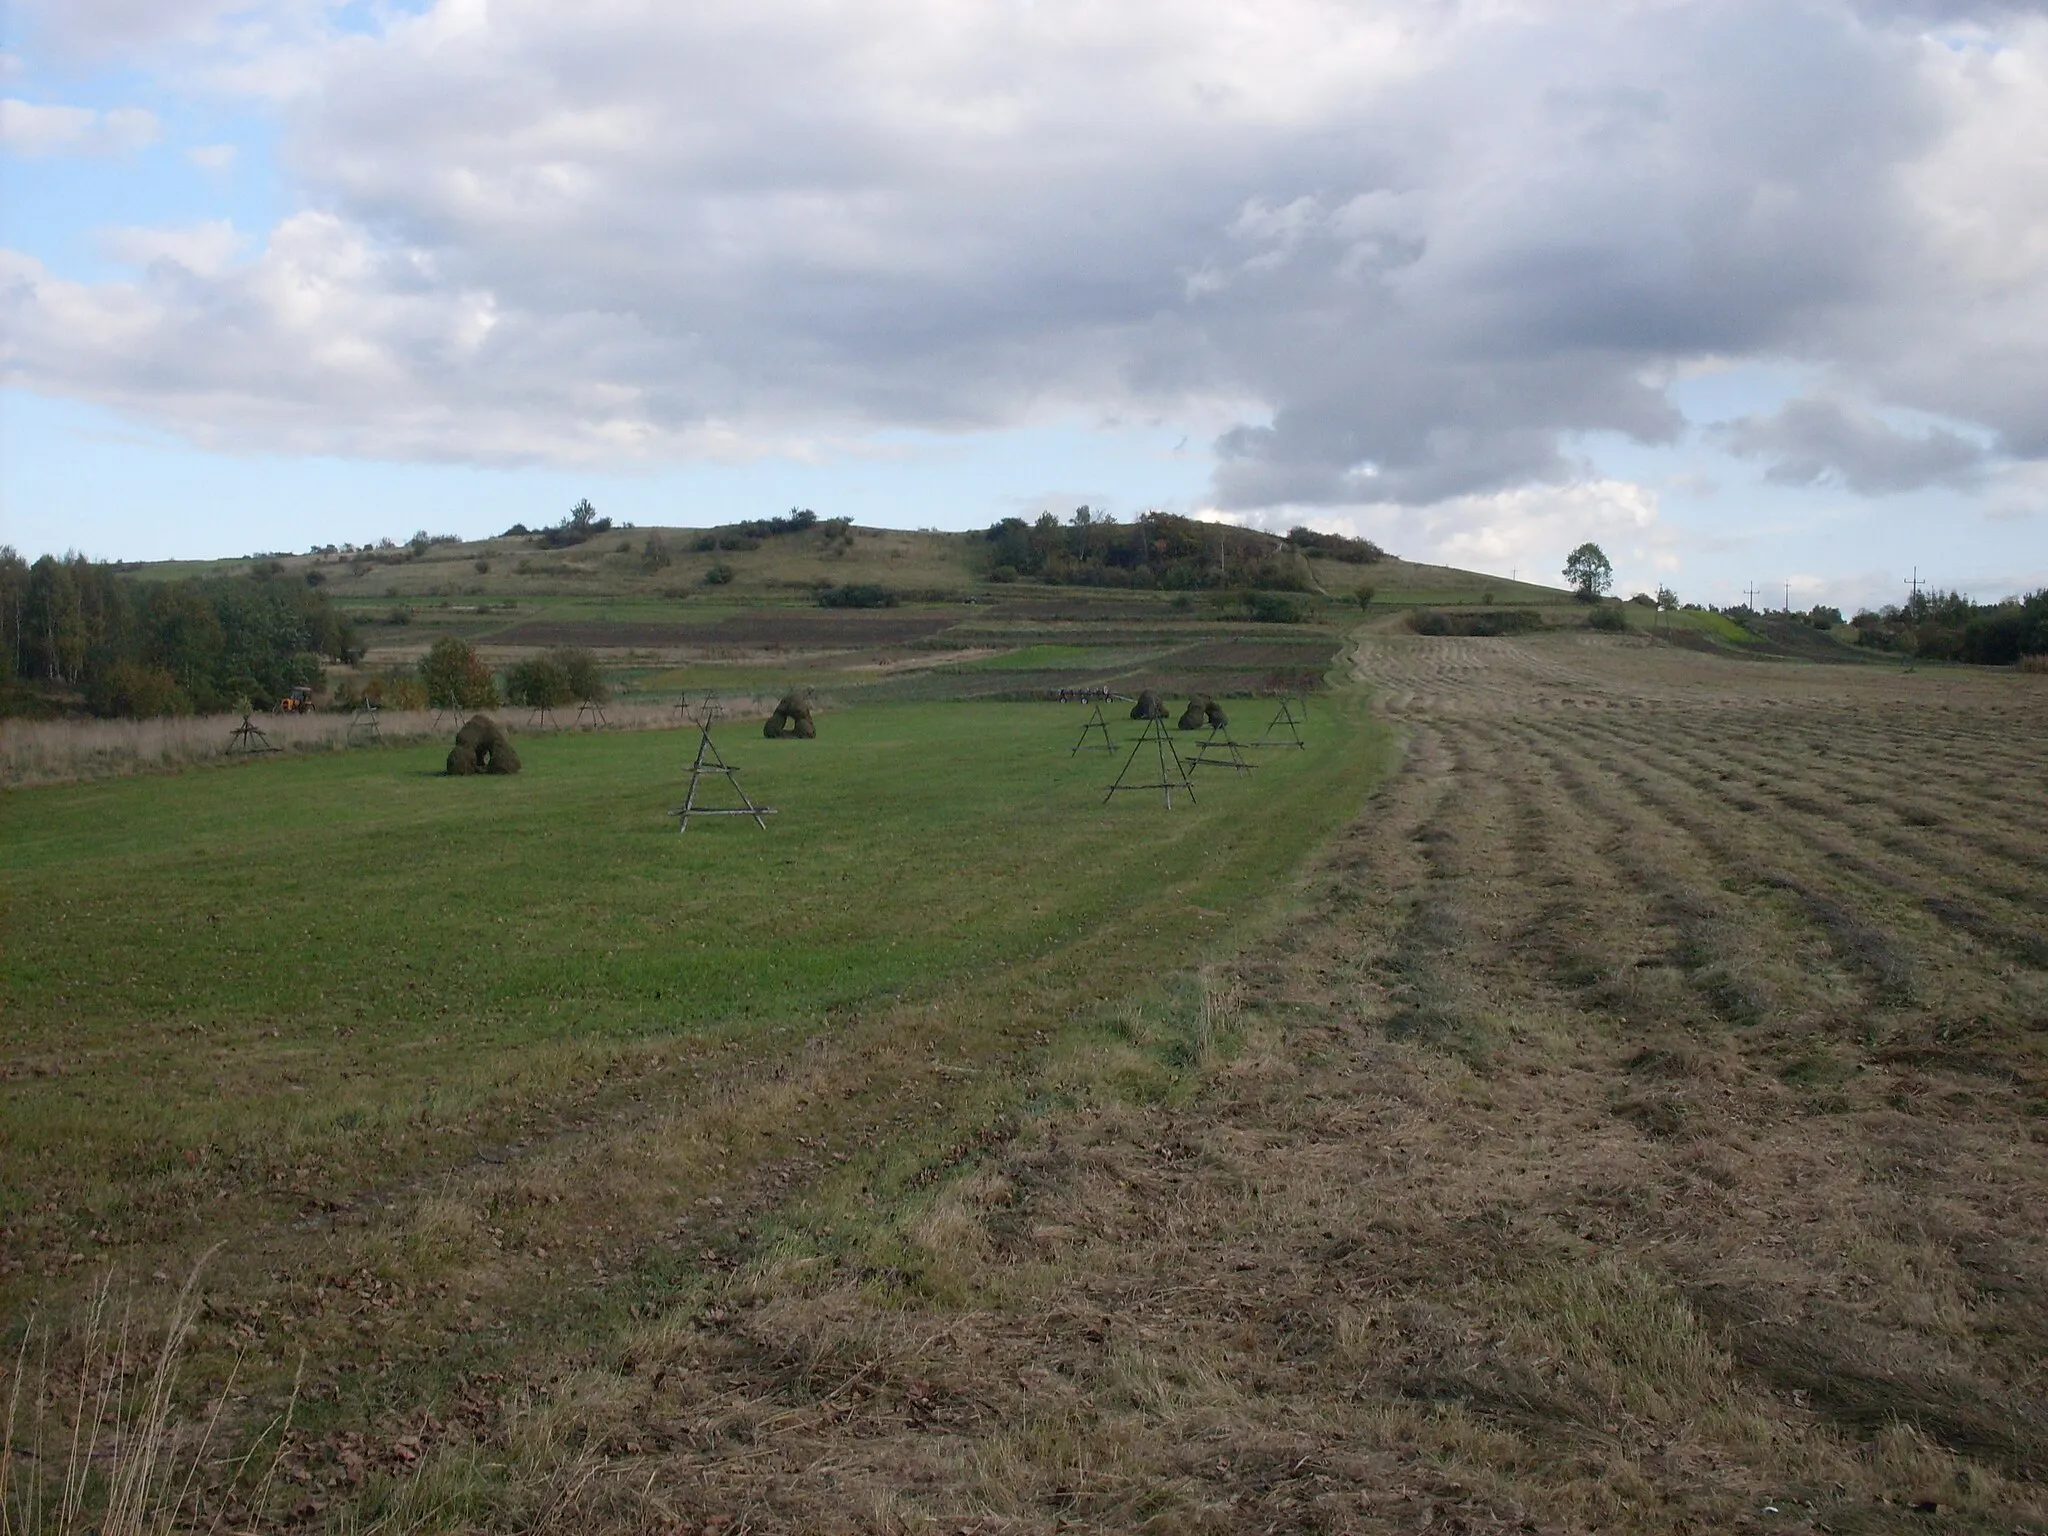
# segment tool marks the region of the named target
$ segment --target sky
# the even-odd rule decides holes
[[[1577,543],[1601,543],[1625,592],[1668,585],[1689,601],[1856,607],[1899,600],[1913,578],[1984,599],[2048,585],[2048,4],[1835,0],[776,0],[727,7],[643,0],[11,0],[0,35],[0,543],[109,558],[195,558],[556,521],[585,496],[614,520],[699,526],[802,507],[872,525],[961,528],[1084,505],[1366,535],[1400,556],[1552,581]]]

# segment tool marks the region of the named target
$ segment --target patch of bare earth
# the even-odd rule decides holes
[[[616,1451],[603,1485],[636,1493],[608,1517],[650,1529],[1028,1531],[2043,1530],[2048,1459],[2048,1073],[2047,691],[2029,679],[1784,668],[1563,636],[1534,642],[1421,638],[1365,641],[1356,666],[1409,732],[1404,766],[1317,876],[1306,915],[1208,985],[1171,1041],[1134,1009],[1124,1045],[1051,1069],[1055,1108],[948,1186],[889,1237],[848,1246],[801,1223],[691,1304],[639,1328],[623,1375],[586,1389],[577,1409]],[[1198,1095],[1153,1104],[1115,1090],[1119,1057],[1172,1048],[1210,1069]]]

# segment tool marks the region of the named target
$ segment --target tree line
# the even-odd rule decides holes
[[[446,708],[479,710],[507,703],[537,709],[584,702],[605,703],[612,694],[594,652],[578,647],[559,647],[525,657],[511,666],[501,679],[468,641],[456,636],[438,637],[415,668],[393,670],[345,683],[336,701],[340,707],[351,708],[364,703],[396,709]]]
[[[41,713],[82,706],[100,715],[158,715],[270,707],[297,687],[319,687],[325,663],[351,661],[361,654],[353,625],[325,594],[271,561],[260,562],[243,575],[174,581],[146,581],[76,554],[27,562],[11,547],[0,547],[0,707],[10,712]]]
[[[1306,555],[1367,565],[1385,557],[1371,541],[1294,529],[1286,537],[1149,510],[1127,524],[1083,505],[1064,523],[1048,511],[1032,522],[1013,516],[990,526],[984,535],[990,578],[998,583],[1029,579],[1049,584],[1173,589],[1244,588],[1279,591],[1309,591],[1315,586]]]
[[[2048,655],[2048,588],[1989,604],[1977,604],[1957,592],[1917,592],[1905,603],[1857,613],[1852,620],[1860,646],[1930,659],[1990,665],[2012,665],[2024,657]]]

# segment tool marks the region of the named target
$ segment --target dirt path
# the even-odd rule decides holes
[[[1357,671],[1409,733],[1405,764],[1318,876],[1303,920],[1208,986],[1192,1041],[1214,1071],[1192,1101],[1146,1104],[1112,1091],[1114,1060],[1049,1084],[1055,1107],[893,1237],[886,1264],[798,1227],[698,1307],[637,1332],[623,1373],[566,1398],[612,1459],[582,1497],[589,1517],[675,1530],[2043,1530],[2048,1459],[2048,1071],[2048,690],[2035,679],[1739,663],[1625,641],[1366,640]],[[1136,1015],[1128,1051],[1161,1048]]]

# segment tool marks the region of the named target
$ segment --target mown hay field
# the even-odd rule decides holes
[[[430,999],[362,964],[286,979],[222,1041],[152,1029],[192,987],[225,1019],[255,973],[213,939],[163,966],[156,910],[202,918],[234,886],[228,875],[166,877],[163,848],[216,849],[197,804],[88,799],[210,777],[55,791],[63,836],[7,825],[9,919],[47,945],[71,919],[130,946],[63,951],[97,991],[9,972],[8,1029],[34,1000],[42,1053],[7,1085],[10,1128],[59,1111],[102,1160],[158,1082],[203,1119],[245,1082],[274,1141],[65,1184],[9,1213],[11,1326],[32,1295],[60,1307],[94,1268],[188,1255],[215,1221],[234,1238],[214,1261],[187,1394],[202,1406],[238,1347],[253,1384],[234,1421],[264,1423],[300,1350],[310,1364],[270,1507],[300,1528],[663,1532],[2038,1531],[2048,1528],[2048,818],[2048,679],[2004,673],[1799,665],[1579,633],[1483,638],[1360,637],[1344,685],[1314,702],[1307,750],[1202,788],[1200,811],[1090,806],[1109,754],[1064,755],[1080,713],[1047,706],[894,707],[822,717],[818,743],[732,746],[773,804],[827,795],[813,752],[843,734],[867,799],[919,806],[812,865],[791,830],[733,826],[763,863],[707,873],[705,906],[642,873],[641,834],[605,830],[626,738],[533,747],[521,779],[458,787],[558,794],[565,817],[424,813],[425,778],[377,798],[338,781],[319,818],[370,829],[385,854],[320,887],[406,960],[471,907],[525,926],[469,974],[435,959]],[[831,991],[852,950],[748,992],[773,936],[716,940],[717,1015],[665,1021],[667,964],[744,892],[790,906],[789,922],[866,924],[860,999]],[[321,900],[299,823],[244,869],[281,961]],[[399,1102],[353,1144],[320,1118],[380,1080]],[[492,1013],[435,1013],[505,967],[524,978]],[[415,900],[381,871],[402,850],[414,871],[464,866]],[[345,771],[332,758],[212,776],[219,783]],[[382,989],[346,1039],[334,1034],[354,977]],[[820,868],[849,874],[848,913],[819,907]],[[507,847],[539,898],[494,896]],[[129,1009],[127,1033],[92,1030],[86,1000]],[[552,940],[541,917],[583,914],[589,938]],[[128,1187],[159,1190],[160,1211],[110,1203]],[[660,912],[714,914],[655,939]]]

